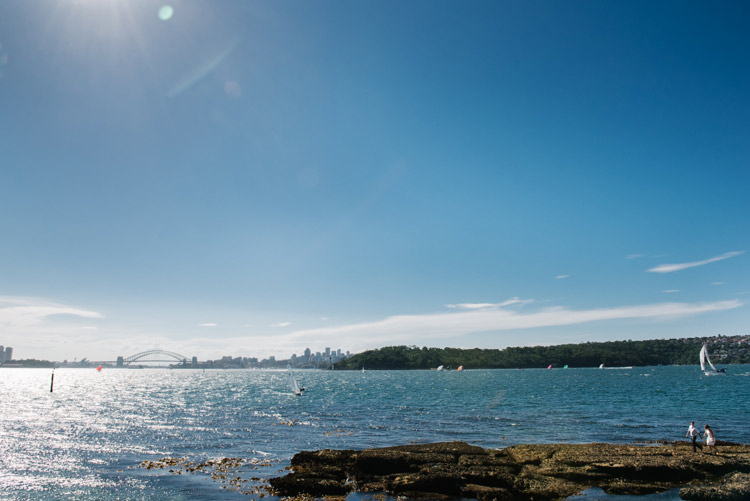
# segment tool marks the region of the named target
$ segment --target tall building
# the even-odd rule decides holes
[[[13,348],[11,347],[7,347],[5,348],[4,357],[4,362],[8,362],[12,361],[13,357]]]
[[[304,352],[304,356],[307,361],[309,361],[311,356],[311,351],[309,347],[307,348],[306,348]]]
[[[4,362],[5,358],[4,360],[5,353],[4,355],[4,346],[0,345],[0,363]]]

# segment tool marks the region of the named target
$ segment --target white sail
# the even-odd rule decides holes
[[[708,350],[706,347],[706,343],[703,343],[703,346],[701,346],[701,353],[700,357],[701,361],[701,369],[706,375],[717,374],[723,374],[726,372],[724,369],[718,370],[711,362],[711,360],[708,356]],[[711,369],[710,371],[706,370],[706,364],[708,364]]]
[[[302,395],[302,391],[299,386],[294,376],[293,369],[292,371],[291,365],[288,365],[288,381],[291,391],[296,395]]]

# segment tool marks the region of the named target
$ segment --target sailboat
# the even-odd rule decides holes
[[[716,369],[710,360],[706,344],[704,343],[700,351],[700,356],[699,354],[701,369],[705,375],[715,375],[726,374],[726,369]],[[706,364],[710,365],[711,370],[706,369]]]
[[[288,365],[288,382],[291,390],[294,395],[301,396],[303,393],[304,389],[299,386],[294,376],[293,370],[291,366],[292,365]]]

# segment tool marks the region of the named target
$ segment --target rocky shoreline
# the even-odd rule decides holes
[[[350,492],[384,492],[390,495],[414,499],[559,500],[579,493],[589,488],[598,487],[608,494],[646,495],[680,487],[680,498],[688,500],[750,500],[750,445],[718,442],[716,454],[694,452],[688,442],[635,445],[624,445],[600,443],[518,445],[499,450],[484,449],[461,441],[360,450],[335,450],[303,451],[292,457],[290,474],[269,480],[271,488],[279,496],[343,496]]]

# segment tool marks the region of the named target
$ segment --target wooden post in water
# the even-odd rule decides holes
[[[54,376],[54,367],[52,373],[51,377],[50,392],[53,392]]]

